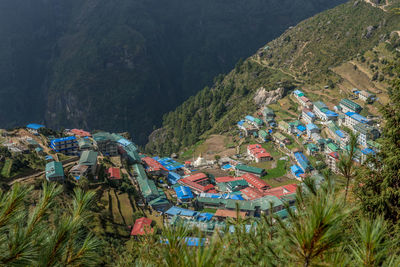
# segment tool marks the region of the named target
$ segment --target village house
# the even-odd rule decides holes
[[[176,191],[177,198],[177,202],[182,204],[185,203],[190,203],[193,199],[194,198],[193,194],[188,186],[177,186],[179,187],[174,187],[175,193]]]
[[[307,124],[314,123],[314,122],[316,119],[316,117],[314,113],[309,109],[306,109],[306,108],[302,110],[302,120]]]
[[[121,178],[120,169],[115,167],[112,167],[108,168],[106,172],[107,174],[108,179],[111,180],[121,180]]]
[[[314,124],[311,123],[306,125],[307,136],[310,137],[312,137],[310,136],[314,133],[319,133],[320,131],[320,129]]]
[[[303,96],[299,98],[298,99],[299,103],[304,107],[308,109],[312,109],[313,108],[313,104],[312,101],[307,98],[308,97]]]
[[[205,192],[216,192],[215,189],[214,185],[210,183],[210,181],[206,174],[202,173],[198,173],[193,175],[182,178],[177,182],[182,185],[187,186],[194,192],[198,194]]]
[[[278,129],[285,133],[289,134],[293,134],[295,132],[295,128],[294,125],[290,125],[288,122],[284,121],[279,121],[278,124]]]
[[[325,147],[325,153],[329,154],[330,153],[335,152],[339,152],[340,149],[338,145],[337,145],[333,142],[328,143]]]
[[[58,153],[62,153],[68,155],[75,155],[77,152],[78,147],[78,143],[76,137],[74,136],[68,136],[70,137],[56,138],[51,140],[50,143],[50,148],[52,148],[54,152]]]
[[[93,145],[90,139],[88,138],[82,138],[78,140],[78,146],[80,151],[88,150],[92,150],[93,149]]]
[[[343,125],[350,128],[351,130],[355,130],[353,128],[353,126],[360,123],[365,124],[370,124],[371,122],[370,120],[359,114],[352,112],[348,112],[344,113],[344,121]],[[339,123],[339,126],[341,126],[341,123]]]
[[[323,102],[319,101],[313,103],[313,111],[318,118],[323,121],[336,120],[338,116],[338,114],[328,109],[328,107]]]
[[[264,130],[260,130],[258,133],[258,137],[261,143],[262,142],[266,142],[270,140],[270,138],[271,138],[269,133]]]
[[[298,164],[303,171],[305,173],[309,172],[314,169],[313,168],[311,165],[311,164],[305,155],[300,151],[293,153],[295,159]]]
[[[273,110],[267,107],[265,107],[263,111],[263,114],[265,122],[271,127],[276,127],[276,123],[275,118],[276,116]]]
[[[252,200],[263,197],[264,195],[263,191],[256,189],[258,188],[252,187],[248,187],[241,190],[240,191],[245,199],[248,200]]]
[[[242,176],[242,175],[247,173],[252,174],[258,177],[260,177],[264,175],[265,174],[265,170],[260,168],[250,166],[241,164],[239,164],[235,166],[235,172],[236,176]]]
[[[152,229],[151,226],[152,221],[153,220],[143,217],[136,220],[134,225],[131,231],[130,235],[132,236],[136,236],[140,235],[141,236],[147,234],[152,234],[154,231],[153,227]]]
[[[71,128],[70,133],[76,136],[78,136],[82,138],[85,137],[91,137],[91,134],[88,132],[81,129],[72,129]]]
[[[362,109],[362,107],[356,103],[348,99],[342,99],[339,104],[340,107],[342,112],[344,113],[349,112],[360,113]]]
[[[57,181],[63,181],[64,179],[64,173],[63,166],[61,162],[60,162],[53,161],[46,164],[45,172],[46,180],[50,182]]]
[[[69,172],[76,180],[78,180],[83,176],[87,176],[88,170],[88,166],[80,165],[79,164],[72,167]]]
[[[79,160],[79,165],[86,166],[88,167],[87,173],[89,173],[93,175],[93,177],[96,173],[97,167],[97,160],[98,152],[92,151],[83,151]]]
[[[299,90],[295,90],[294,89],[293,94],[297,100],[298,99],[301,97],[305,96],[303,92]]]
[[[373,94],[371,94],[371,93],[364,90],[363,90],[358,93],[358,95],[359,99],[365,102],[369,103],[373,103],[374,99],[375,101],[376,96]]]
[[[282,134],[278,132],[274,132],[276,133],[273,133],[272,137],[273,139],[277,144],[284,145],[290,144],[290,140],[285,136]]]
[[[306,153],[311,156],[315,156],[319,151],[319,147],[315,144],[314,143],[310,143],[306,145]]]
[[[110,133],[106,132],[101,132],[93,134],[93,138],[94,142],[98,149],[103,155],[108,156],[117,156],[118,154],[118,147],[117,143],[114,138]]]
[[[146,169],[147,173],[156,176],[167,176],[168,174],[168,170],[156,160],[150,157],[143,157],[142,160],[146,167]]]
[[[258,163],[260,162],[272,160],[270,153],[267,153],[265,149],[261,147],[262,146],[258,144],[254,144],[252,145],[248,145],[247,150],[248,155],[250,156],[252,160],[254,160]]]
[[[373,141],[379,138],[380,134],[378,129],[367,124],[362,123],[358,123],[353,126],[353,130],[357,135],[358,133],[358,140],[357,140],[360,145],[364,147],[367,147],[367,142],[369,141]]]
[[[261,191],[271,188],[269,184],[264,181],[265,180],[260,179],[260,177],[250,173],[246,173],[241,176],[250,186],[255,188]]]
[[[302,181],[305,176],[305,174],[303,170],[297,165],[292,165],[291,168],[291,172],[294,178],[296,178],[298,180]]]
[[[373,149],[369,148],[365,148],[361,150],[361,162],[359,163],[363,164],[365,163],[369,156],[375,156],[376,154],[376,153]]]
[[[326,165],[327,163],[329,170],[330,168],[333,173],[338,173],[339,171],[338,166],[337,168],[337,164],[339,161],[339,154],[336,152],[331,152],[326,154]]]
[[[34,123],[30,123],[32,124],[28,124],[26,127],[29,132],[35,135],[39,135],[38,134],[39,129],[44,128],[46,127],[43,125],[38,124]]]

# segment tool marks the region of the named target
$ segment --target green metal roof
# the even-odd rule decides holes
[[[269,137],[269,133],[268,133],[264,130],[260,130],[258,133],[259,136],[263,138],[265,138]]]
[[[110,140],[114,140],[113,136],[110,133],[106,132],[100,132],[93,134],[93,138],[96,142],[101,141]]]
[[[92,145],[91,141],[87,138],[81,138],[80,140],[79,138],[78,144],[80,149],[83,149],[92,148],[93,145]]]
[[[137,182],[138,180],[139,187],[142,193],[143,197],[148,198],[154,197],[155,198],[159,197],[160,194],[153,180],[148,179],[147,175],[142,165],[140,164],[135,164],[134,163],[133,168],[137,176],[136,175]]]
[[[327,144],[327,147],[334,152],[336,152],[340,149],[339,148],[335,143],[331,143]]]
[[[356,103],[348,99],[342,99],[340,102],[341,105],[345,106],[350,109],[358,113],[359,112],[362,110],[362,107]]]
[[[253,173],[261,175],[264,171],[264,169],[259,168],[251,166],[241,164],[237,164],[235,168],[238,170],[242,171],[247,172]]]
[[[80,158],[79,163],[79,165],[89,166],[93,166],[97,164],[97,160],[98,152],[93,151],[89,150],[91,151],[83,151]]]
[[[307,146],[307,148],[311,151],[318,151],[319,150],[317,145],[316,145],[313,143],[309,143]]]
[[[263,121],[261,119],[257,118],[254,119],[256,120],[254,120],[257,125],[259,126],[263,125]]]
[[[254,205],[260,207],[261,210],[266,210],[270,209],[271,205],[272,205],[273,208],[280,206],[283,206],[283,203],[278,197],[270,195],[268,195],[261,198],[253,200]]]
[[[287,122],[283,121],[279,121],[278,123],[279,127],[281,127],[287,130],[289,128],[289,124]]]
[[[61,162],[52,161],[52,162],[47,163],[46,166],[45,170],[46,174],[46,178],[52,178],[57,177],[64,176],[63,166]]]
[[[273,133],[273,136],[279,140],[282,141],[286,139],[286,137],[282,134],[278,132],[274,132],[276,133]]]

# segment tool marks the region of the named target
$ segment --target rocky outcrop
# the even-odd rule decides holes
[[[258,89],[253,99],[256,105],[260,106],[267,105],[274,103],[275,103],[284,96],[285,91],[283,87],[281,87],[275,90],[269,91],[268,91],[263,87],[262,87]]]

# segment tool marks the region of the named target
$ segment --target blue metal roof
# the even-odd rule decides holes
[[[297,165],[292,165],[291,167],[291,171],[297,178],[299,175],[304,173],[302,169]]]
[[[124,138],[120,139],[117,141],[117,142],[123,146],[127,146],[131,144],[132,144],[132,142]]]
[[[249,115],[245,116],[245,119],[253,122],[254,120],[255,122],[255,118],[252,116]]]
[[[360,151],[364,154],[367,155],[371,154],[374,155],[377,153],[373,150],[374,149],[369,148],[366,148]]]
[[[214,215],[215,214],[207,213],[200,213],[197,218],[198,221],[210,221]]]
[[[176,184],[179,179],[181,179],[181,176],[180,175],[176,173],[171,171],[170,173],[169,171],[167,178],[168,182],[170,182],[172,184]]]
[[[311,123],[306,125],[307,129],[311,131],[311,130],[318,129],[319,129],[315,124]]]
[[[237,123],[239,126],[242,126],[245,122],[246,121],[242,120]]]
[[[353,118],[354,119],[361,123],[367,123],[370,121],[363,116],[359,114],[352,112],[348,112],[344,114],[346,115]]]
[[[326,110],[324,113],[329,116],[337,117],[338,115],[338,114],[330,110]]]
[[[336,130],[335,132],[340,138],[344,138],[345,137],[344,133],[340,130]]]
[[[183,239],[187,246],[196,246],[196,247],[200,246],[204,246],[207,240],[206,238],[188,237],[184,237]],[[169,244],[169,240],[165,240],[161,239],[160,242],[160,243],[165,244]]]
[[[190,217],[194,217],[199,214],[198,213],[198,212],[186,209],[181,208],[179,207],[173,206],[165,212],[167,214],[171,216],[179,215],[184,216]]]
[[[315,114],[312,112],[309,111],[305,113],[312,118],[315,118]]]
[[[201,193],[200,196],[203,197],[208,198],[225,199],[243,200],[245,199],[239,194],[221,194],[205,193]]]
[[[297,89],[292,92],[297,95],[298,95],[303,93],[304,94],[303,92]]]
[[[55,143],[67,141],[71,141],[76,140],[76,137],[74,136],[70,136],[66,137],[53,139],[52,138],[51,143]]]
[[[191,199],[193,198],[193,194],[190,189],[189,187],[185,186],[178,186],[180,187],[175,187],[174,189],[177,195],[177,198],[180,199]]]
[[[297,129],[303,132],[306,130],[306,127],[300,124],[300,125],[297,126]]]
[[[35,130],[39,130],[38,129],[46,127],[43,125],[38,124],[34,123],[30,123],[32,124],[29,124],[25,127],[27,128]]]
[[[164,166],[168,171],[171,171],[179,169],[184,167],[184,165],[180,163],[179,163],[174,160],[170,158],[164,158],[160,159],[157,157],[152,158],[156,160],[157,160],[160,164]]]
[[[301,168],[304,172],[308,169],[312,168],[310,164],[310,163],[305,155],[301,152],[297,152],[295,153],[294,154],[295,158],[297,162],[300,166]]]

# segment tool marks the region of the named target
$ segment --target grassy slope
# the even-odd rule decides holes
[[[390,40],[390,34],[400,29],[400,16],[372,6],[364,2],[357,1],[352,1],[332,9],[321,13],[297,25],[272,42],[268,43],[268,48],[262,48],[253,56],[245,61],[238,70],[237,68],[230,73],[222,80],[218,80],[210,91],[203,91],[187,101],[175,111],[164,118],[163,135],[153,135],[147,148],[158,153],[168,153],[177,151],[207,137],[209,134],[225,132],[235,127],[235,122],[248,113],[254,112],[256,107],[252,101],[253,94],[261,86],[270,89],[275,89],[279,81],[287,81],[304,89],[312,100],[323,99],[329,103],[334,103],[342,97],[347,96],[348,92],[343,92],[343,88],[350,89],[348,84],[343,84],[345,78],[336,71],[338,67],[347,62],[354,60],[370,51],[386,40]],[[234,87],[229,93],[231,94],[225,112],[215,122],[210,115],[211,125],[201,131],[192,132],[178,125],[186,126],[194,123],[193,116],[205,109],[210,109],[210,104],[201,106],[201,100],[208,95],[215,95],[217,91],[224,91],[229,83]],[[291,118],[290,110],[282,110],[285,104],[281,102],[282,106],[272,105],[274,109],[282,111],[279,117]],[[243,97],[234,93],[244,85],[250,92]],[[329,83],[334,84],[334,89],[326,92],[320,89]],[[196,135],[190,140],[185,142],[181,141],[187,134]],[[385,84],[374,83],[377,88],[384,87]],[[373,27],[371,33],[367,34],[369,25]],[[194,109],[189,108],[195,103],[199,103]]]

